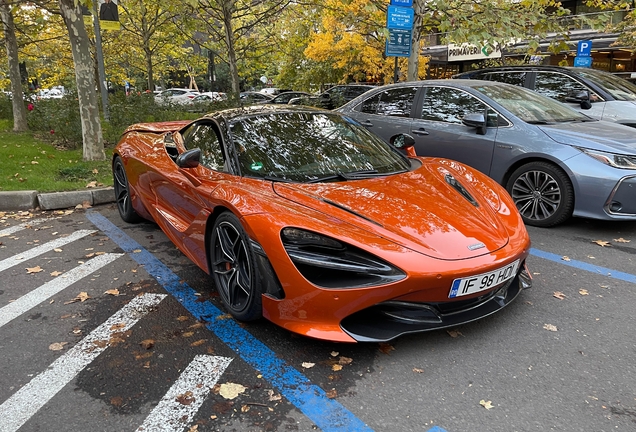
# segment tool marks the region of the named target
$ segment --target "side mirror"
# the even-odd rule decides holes
[[[198,148],[194,148],[196,149],[189,150],[179,155],[176,160],[176,164],[181,168],[193,168],[197,167],[200,163],[201,155],[201,150]]]
[[[581,109],[586,110],[588,110],[592,108],[592,106],[591,101],[587,100],[585,100],[580,102]]]
[[[566,102],[571,103],[581,103],[585,101],[590,101],[590,92],[586,90],[578,90],[570,92],[566,95],[565,100]]]
[[[399,134],[391,137],[389,141],[392,146],[399,150],[404,150],[408,156],[414,157],[417,156],[414,147],[415,143],[415,139],[411,135],[405,134]]]
[[[483,113],[469,113],[462,119],[462,123],[466,126],[470,127],[477,128],[477,133],[481,135],[485,135],[487,131],[487,121]]]

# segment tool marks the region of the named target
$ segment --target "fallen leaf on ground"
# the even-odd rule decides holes
[[[418,373],[424,373],[424,370],[419,368],[413,368],[413,372]]]
[[[114,296],[118,296],[120,294],[118,289],[112,289],[105,291],[104,294],[112,295]]]
[[[62,350],[67,343],[68,345],[68,342],[57,342],[49,345],[49,350],[56,351]]]
[[[190,346],[193,347],[199,346],[204,344],[206,341],[206,339],[201,339],[191,343]]]
[[[589,295],[589,292],[585,289],[580,289],[579,292],[580,295]]]
[[[335,351],[333,351],[329,354],[333,357],[337,357],[339,354],[339,352]]]
[[[544,324],[543,328],[547,330],[555,332],[558,331],[556,326],[555,326],[551,324]]]
[[[332,366],[332,370],[335,371],[339,371],[343,369],[343,366],[339,364],[335,364]]]
[[[558,299],[562,300],[566,297],[565,294],[559,291],[555,292],[554,292],[553,296]]]
[[[44,270],[39,267],[41,266],[35,266],[37,267],[27,268],[26,269],[28,274],[41,272]]]
[[[491,401],[486,401],[482,399],[479,403],[480,403],[481,407],[482,406],[488,410],[494,408]]]
[[[596,240],[592,242],[595,243],[603,247],[610,246],[611,246],[610,242],[602,240]]]
[[[326,392],[326,396],[330,399],[333,399],[337,397],[337,391],[336,389],[332,389]]]
[[[241,409],[241,413],[242,412],[244,413],[249,411],[250,409],[251,408],[247,405],[242,405]]]
[[[189,317],[187,316],[178,316],[176,319],[179,321],[185,321],[189,319]]]
[[[63,273],[59,271],[54,271],[50,273],[50,275],[55,277],[60,275],[61,274]]]
[[[307,362],[303,362],[301,366],[306,369],[311,368],[315,366],[315,363]]]
[[[97,183],[96,181],[93,181],[89,182],[86,186],[86,188],[95,188]]]
[[[230,400],[235,399],[238,395],[243,393],[247,388],[239,384],[233,383],[225,383],[220,385],[219,394],[226,399]]]
[[[155,346],[155,341],[152,339],[147,339],[140,342],[139,345],[148,350],[149,349],[150,349]]]
[[[614,239],[614,241],[621,243],[629,243],[630,241],[631,240],[627,240],[621,237],[622,238]]]
[[[62,252],[63,252],[63,250],[59,248],[55,248],[54,251],[55,252],[59,252],[57,253]]]
[[[341,365],[347,365],[351,363],[352,363],[353,359],[352,358],[344,357],[346,356],[341,356],[338,363]]]
[[[393,346],[387,343],[382,342],[380,343],[379,344],[379,348],[382,353],[389,355],[389,353],[395,349]]]
[[[566,256],[563,256],[561,259],[565,261],[570,261],[570,258]]]
[[[193,401],[194,403],[195,399],[192,392],[188,391],[187,391],[183,394],[179,394],[181,395],[176,396],[175,400],[181,404],[184,405],[190,405]]]
[[[194,335],[194,332],[190,331],[188,332],[186,332],[182,333],[182,337],[190,337]]]
[[[452,338],[456,338],[463,335],[460,331],[455,329],[456,330],[447,330],[447,332]]]
[[[270,389],[268,391],[269,401],[280,401],[282,398],[283,397],[279,394],[275,394],[274,390]]]
[[[76,297],[64,303],[65,305],[68,304],[74,303],[78,301],[83,302],[89,298],[91,297],[85,292],[80,292]]]

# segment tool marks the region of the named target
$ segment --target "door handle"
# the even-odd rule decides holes
[[[429,135],[429,132],[422,128],[421,129],[413,130],[411,132],[417,135],[423,135],[421,136]]]

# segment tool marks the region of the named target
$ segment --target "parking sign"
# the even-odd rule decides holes
[[[591,40],[582,40],[578,42],[577,51],[577,57],[587,57],[591,56],[592,42]]]

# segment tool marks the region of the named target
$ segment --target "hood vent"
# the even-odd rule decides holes
[[[381,227],[384,227],[381,224],[361,214],[356,212],[349,208],[339,204],[330,200],[326,199],[323,198],[322,201],[333,206],[345,211],[349,213],[364,219],[372,223]]]
[[[445,175],[445,181],[451,186],[455,189],[475,207],[479,207],[479,204],[472,196],[463,186],[460,182],[455,179],[450,173]]]

